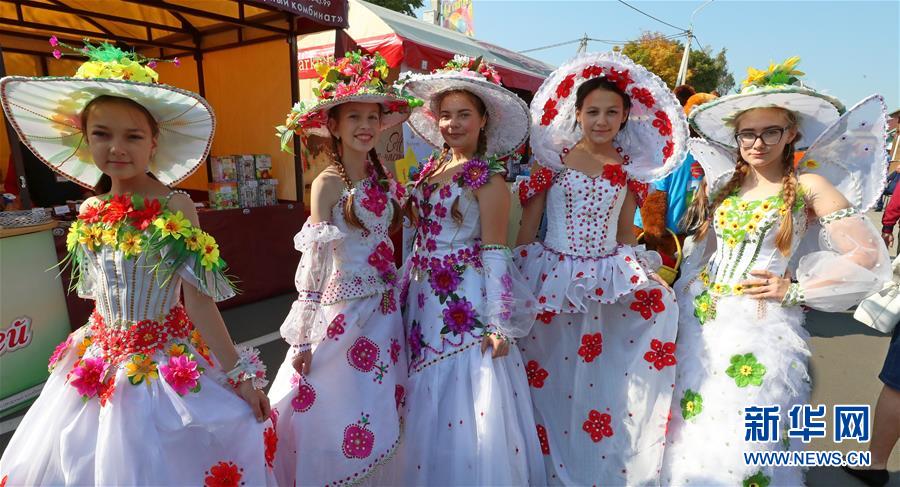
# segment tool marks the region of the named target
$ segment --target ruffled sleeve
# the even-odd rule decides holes
[[[74,274],[78,276],[75,285],[75,289],[79,298],[96,300],[97,296],[96,289],[96,280],[93,274],[93,270],[85,258],[80,258],[76,264],[78,267],[78,271]]]
[[[547,167],[538,165],[532,171],[530,176],[526,179],[519,182],[517,190],[520,203],[525,206],[529,200],[537,195],[546,191],[553,185],[554,171]]]
[[[799,260],[797,271],[797,283],[792,285],[784,304],[804,304],[812,308],[828,312],[842,311],[854,306],[870,295],[882,289],[883,285],[892,278],[892,271],[887,250],[875,228],[865,215],[861,215],[851,208],[838,211],[820,219],[819,249],[804,256]]]
[[[183,263],[178,267],[176,272],[183,281],[194,287],[217,302],[223,301],[235,296],[236,292],[233,284],[224,272],[225,267],[210,269],[204,267],[197,256],[191,255],[185,259]]]
[[[333,270],[333,257],[335,244],[344,238],[344,234],[335,226],[328,222],[313,223],[308,219],[301,230],[294,239],[295,248],[302,253],[300,262],[295,275],[295,285],[298,292],[298,296],[280,328],[281,335],[290,345],[308,345],[320,341],[325,335],[327,326],[321,312],[321,293]]]
[[[482,250],[482,261],[485,277],[486,307],[484,315],[486,331],[497,333],[510,338],[517,338],[525,336],[529,333],[537,315],[537,301],[522,276],[512,262],[510,250],[505,248]]]

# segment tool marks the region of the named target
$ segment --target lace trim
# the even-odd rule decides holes
[[[799,283],[792,283],[789,288],[782,301],[781,305],[784,307],[789,307],[796,306],[801,304],[805,301],[805,297],[800,287]]]
[[[850,207],[839,210],[833,212],[823,217],[819,218],[819,224],[824,225],[830,223],[855,215],[860,214],[854,207]]]

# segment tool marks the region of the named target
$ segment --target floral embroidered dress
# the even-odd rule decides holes
[[[96,307],[88,323],[71,334],[54,352],[49,363],[51,373],[42,392],[23,419],[0,460],[0,474],[9,485],[263,485],[269,480],[277,442],[268,423],[257,423],[249,407],[226,382],[225,373],[192,324],[180,301],[183,282],[220,301],[234,295],[214,239],[166,207],[167,201],[120,195],[85,209],[69,231],[67,242],[76,290],[81,297],[94,300]]]
[[[649,269],[659,265],[657,254],[617,242],[617,223],[629,186],[640,196],[647,186],[632,180],[620,165],[606,165],[601,175],[592,178],[579,171],[564,167],[556,173],[543,167],[521,189],[520,198],[525,199],[546,190],[546,218],[548,225],[545,240],[517,248],[514,253],[518,266],[538,298],[541,310],[530,336],[520,341],[535,410],[538,434],[550,484],[579,485],[656,485],[661,466],[667,421],[675,375],[675,342],[678,316],[673,294],[648,278]]]
[[[376,475],[379,467],[392,456],[400,441],[401,416],[407,367],[402,324],[395,288],[398,278],[389,230],[394,211],[389,199],[400,200],[404,190],[392,180],[383,183],[371,178],[359,181],[353,188],[355,211],[366,229],[348,225],[343,210],[348,190],[331,210],[331,222],[312,223],[308,220],[294,239],[295,247],[303,253],[295,278],[299,295],[281,328],[282,335],[292,346],[279,370],[269,394],[278,419],[278,434],[281,444],[276,462],[276,474],[280,485],[334,485],[357,484]],[[291,360],[303,346],[314,350],[310,374],[305,376],[294,371]],[[389,184],[388,191],[383,190],[381,184]]]
[[[472,159],[451,180],[444,183],[422,181],[411,191],[419,216],[413,251],[404,268],[404,318],[409,354],[406,437],[396,460],[397,482],[408,485],[539,485],[544,483],[544,470],[534,433],[535,429],[523,361],[514,343],[507,356],[493,360],[490,351],[481,354],[482,335],[489,330],[512,337],[525,335],[534,319],[534,301],[510,262],[508,249],[482,249],[480,242],[481,228],[479,205],[473,192],[486,183],[491,175],[503,170],[501,163]],[[421,174],[430,174],[427,164]]]
[[[746,466],[742,452],[783,451],[803,448],[801,442],[786,435],[790,424],[788,413],[793,405],[808,403],[810,388],[807,362],[810,352],[801,304],[824,311],[837,311],[848,308],[876,290],[891,276],[885,247],[867,217],[849,208],[810,222],[802,187],[790,212],[795,224],[790,255],[782,255],[775,243],[782,216],[789,214],[780,195],[758,200],[746,200],[732,194],[714,211],[714,235],[696,247],[675,287],[681,310],[678,342],[679,362],[663,479],[665,485],[803,485],[801,468]],[[746,298],[740,282],[752,278],[750,270],[766,270],[781,276],[800,256],[796,279],[783,303]],[[748,442],[745,418],[749,406],[780,406],[780,442]],[[819,248],[810,253],[802,251],[809,239],[800,244],[805,235],[819,241]]]

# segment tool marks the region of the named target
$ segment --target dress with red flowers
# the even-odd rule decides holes
[[[266,454],[278,446],[263,439],[267,423],[258,423],[245,402],[226,383],[225,373],[180,303],[183,285],[189,285],[219,301],[234,294],[218,265],[218,249],[212,237],[191,226],[182,216],[167,209],[168,198],[161,201],[123,194],[85,207],[69,234],[69,248],[79,272],[76,281],[79,294],[96,302],[89,322],[74,332],[55,351],[49,361],[50,375],[42,392],[23,419],[0,460],[0,473],[8,476],[12,485],[201,485],[222,477],[216,465],[223,462],[235,471],[228,478],[238,478],[246,485],[274,485],[274,476],[266,464]],[[205,256],[212,270],[198,260]]]
[[[303,254],[294,280],[299,294],[281,328],[282,337],[291,345],[268,394],[278,417],[277,432],[279,447],[274,463],[279,485],[344,485],[378,477],[380,468],[392,455],[399,443],[407,369],[403,330],[396,287],[399,278],[389,231],[394,212],[393,201],[399,204],[402,194],[393,179],[384,186],[371,177],[357,182],[332,209],[330,221],[315,223],[307,221],[294,240],[295,247]],[[305,376],[296,372],[291,361],[301,347],[313,349],[312,369]],[[350,226],[344,216],[344,204],[352,190],[355,213],[365,228]]]
[[[536,301],[512,265],[507,249],[483,249],[480,239],[482,227],[477,192],[502,167],[475,159],[467,162],[450,180],[418,182],[410,194],[419,216],[411,254],[404,265],[404,319],[409,357],[409,371],[405,438],[391,469],[397,475],[385,483],[400,485],[532,485],[544,483],[544,470],[532,417],[525,363],[514,343],[507,356],[495,359],[481,351],[482,335],[487,332],[498,332],[510,336],[524,336],[535,317]]]
[[[595,178],[568,167],[551,175],[546,168],[537,172],[547,193],[545,210],[548,227],[544,241],[522,246],[514,250],[514,258],[541,305],[531,335],[518,343],[530,367],[528,371],[536,420],[550,484],[581,485],[657,485],[665,437],[665,429],[672,393],[676,361],[675,346],[678,312],[673,295],[648,278],[648,271],[658,264],[658,255],[616,242],[617,226],[627,192],[637,186],[620,165],[607,165]]]

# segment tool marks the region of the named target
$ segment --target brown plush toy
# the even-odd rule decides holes
[[[634,226],[635,237],[639,237],[641,242],[645,244],[648,250],[656,250],[662,258],[664,266],[674,267],[677,259],[677,248],[676,241],[666,227],[667,201],[667,192],[661,191],[656,191],[647,196],[642,207],[639,209],[643,223],[644,229]]]

